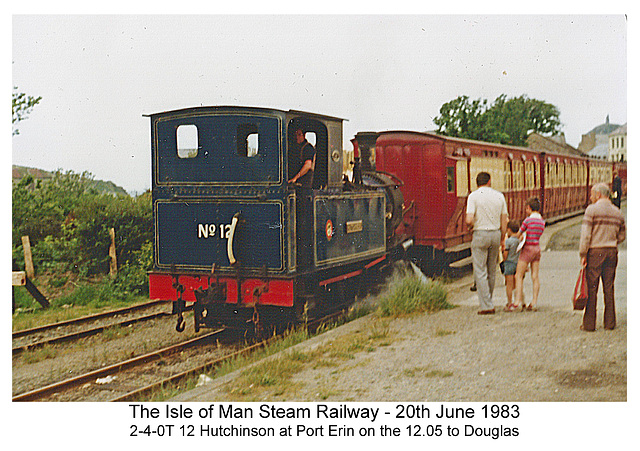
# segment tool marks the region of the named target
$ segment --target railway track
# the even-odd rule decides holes
[[[159,389],[175,386],[186,379],[197,375],[243,355],[247,355],[280,338],[278,336],[243,347],[237,350],[221,349],[215,345],[215,341],[229,330],[221,329],[199,337],[95,370],[14,396],[11,401],[128,401],[142,398]],[[309,322],[306,326],[311,333],[315,332],[320,325],[336,319],[345,314],[343,310]],[[198,360],[197,364],[188,365],[191,360]],[[204,352],[203,347],[208,345],[212,347]],[[172,374],[164,375],[167,371]]]
[[[224,328],[192,339],[154,351],[85,373],[75,377],[67,379],[14,396],[11,401],[29,401],[44,400],[52,395],[75,389],[84,385],[102,378],[117,375],[129,369],[166,358],[171,355],[181,352],[192,347],[211,342],[213,338],[224,332]]]
[[[151,302],[109,311],[28,329],[12,332],[12,341],[18,344],[12,347],[12,352],[14,356],[43,346],[63,343],[98,334],[112,327],[126,327],[137,323],[151,320],[170,315],[166,310],[119,321],[110,321],[119,317],[133,315],[141,311],[161,307],[168,302],[164,301],[151,301]],[[94,323],[94,327],[85,327],[86,325]]]
[[[267,340],[262,341],[243,348],[235,352],[227,354],[221,357],[213,359],[202,364],[171,376],[162,380],[148,385],[115,398],[111,399],[112,402],[119,402],[139,400],[158,390],[167,387],[175,387],[181,382],[189,378],[195,377],[200,374],[210,371],[226,362],[231,361],[239,357],[248,355],[264,347],[277,340],[281,339],[284,334],[280,334]],[[342,310],[311,321],[305,325],[309,333],[315,333],[319,327],[332,321],[336,321],[345,315],[346,310]]]

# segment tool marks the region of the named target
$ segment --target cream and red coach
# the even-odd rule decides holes
[[[375,170],[390,174],[404,181],[401,187],[405,202],[404,221],[397,233],[414,238],[412,256],[427,272],[438,272],[448,265],[459,266],[468,263],[471,235],[464,221],[467,195],[476,188],[475,177],[481,171],[491,173],[492,187],[504,193],[511,218],[522,220],[526,217],[525,208],[527,198],[538,197],[542,204],[542,214],[549,223],[581,213],[588,204],[590,187],[599,182],[612,183],[614,165],[618,168],[622,178],[626,181],[626,164],[590,159],[585,157],[541,152],[522,147],[510,146],[448,137],[430,133],[406,131],[388,131],[377,134],[374,157],[364,148],[363,160],[372,161]]]

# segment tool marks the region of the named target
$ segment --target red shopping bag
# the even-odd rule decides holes
[[[588,290],[586,276],[586,266],[582,266],[576,284],[574,291],[573,298],[573,310],[583,310],[585,309],[588,297]]]

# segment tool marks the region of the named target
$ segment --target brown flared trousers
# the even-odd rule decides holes
[[[588,299],[583,318],[583,330],[594,331],[596,327],[597,297],[600,279],[602,279],[604,300],[604,329],[614,329],[616,325],[616,318],[614,294],[614,284],[618,259],[618,255],[617,248],[593,248],[588,251],[587,258],[587,273]]]

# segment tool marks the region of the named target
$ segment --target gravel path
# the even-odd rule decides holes
[[[309,370],[297,376],[306,383],[297,399],[314,401],[327,392],[325,387],[335,387],[328,400],[381,401],[626,401],[626,308],[618,302],[619,326],[615,331],[600,331],[590,334],[579,331],[582,314],[573,312],[569,306],[570,294],[561,289],[553,295],[563,274],[546,274],[539,312],[500,313],[489,317],[476,315],[476,299],[464,287],[453,294],[451,300],[460,307],[448,311],[393,320],[390,346],[376,348],[372,353],[361,353],[340,368],[329,371]],[[545,254],[546,259],[569,261],[573,255],[555,252]],[[374,319],[370,317],[351,327],[366,329]]]

